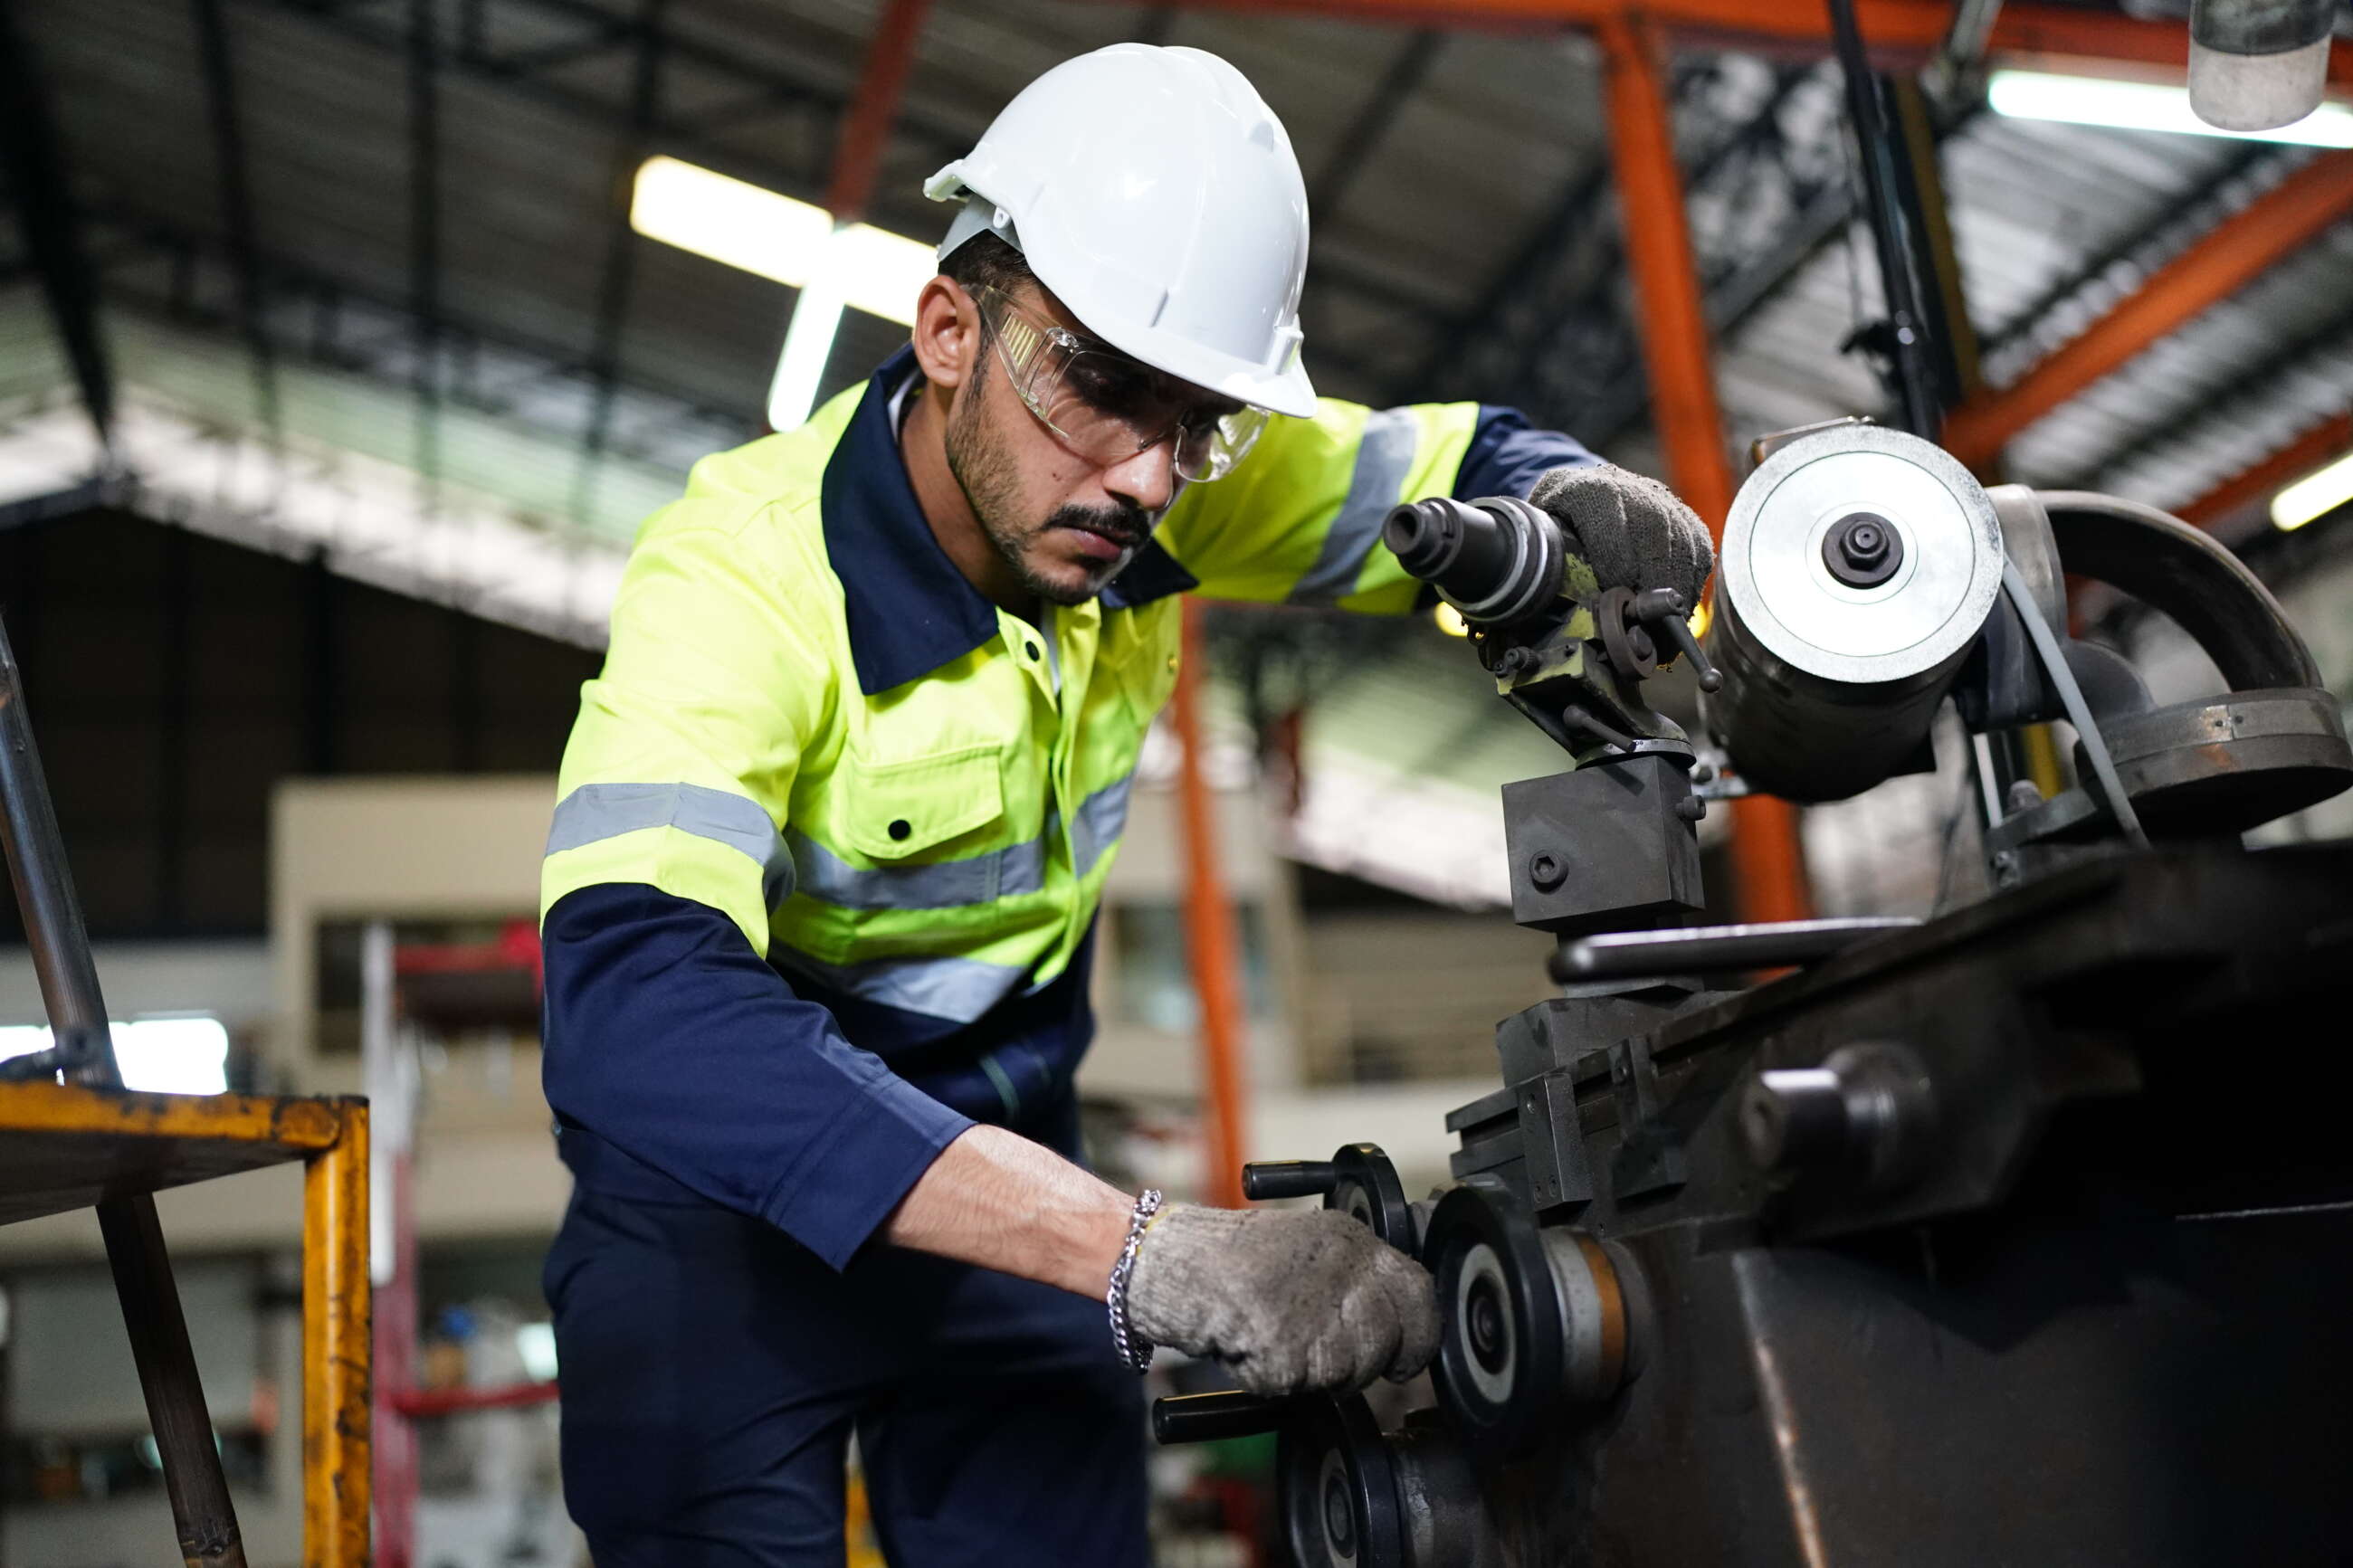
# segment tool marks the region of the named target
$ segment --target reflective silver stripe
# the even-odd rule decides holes
[[[1390,511],[1397,506],[1419,444],[1419,420],[1410,408],[1395,408],[1373,412],[1366,420],[1347,494],[1324,539],[1317,559],[1287,596],[1292,604],[1332,605],[1351,592]]]
[[[779,943],[772,944],[770,957],[783,970],[828,989],[870,1001],[959,1023],[976,1021],[1019,986],[1028,970],[953,957],[877,960],[841,967],[823,963]]]
[[[582,784],[557,805],[544,853],[552,855],[643,829],[667,826],[737,849],[761,867],[764,894],[771,910],[783,902],[794,889],[795,866],[775,825],[765,809],[748,797],[695,784],[617,783]]]
[[[786,837],[798,877],[798,890],[813,898],[845,908],[862,910],[924,910],[963,907],[1043,889],[1047,842],[1041,837],[965,858],[919,865],[858,868],[794,828]]]
[[[1118,841],[1125,825],[1134,773],[1131,773],[1089,795],[1074,815],[1072,837],[1077,875],[1083,878],[1093,868],[1100,858]]]

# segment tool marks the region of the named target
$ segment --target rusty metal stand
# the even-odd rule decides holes
[[[189,1568],[245,1568],[245,1554],[153,1196],[156,1188],[294,1157],[311,1158],[305,1230],[306,1406],[308,1562],[315,1568],[358,1568],[367,1558],[366,1127],[364,1104],[294,1100],[192,1101],[123,1092],[90,949],[25,707],[22,679],[0,626],[0,831],[54,1037],[52,1049],[9,1065],[11,1077],[44,1079],[0,1087],[0,1133],[13,1133],[0,1155],[0,1223],[88,1204],[96,1207],[158,1449],[183,1558]],[[289,1111],[315,1106],[311,1139],[288,1136]],[[322,1470],[334,1495],[322,1503],[317,1494]],[[356,1459],[355,1479],[334,1470]],[[357,1247],[357,1279],[346,1252]]]

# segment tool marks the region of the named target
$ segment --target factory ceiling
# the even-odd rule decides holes
[[[632,233],[627,196],[637,166],[662,153],[821,203],[884,6],[867,0],[115,0],[102,6],[0,0],[17,78],[8,198],[21,222],[0,226],[0,503],[22,513],[143,496],[149,511],[576,641],[595,642],[625,541],[700,456],[756,434],[794,290]],[[1369,20],[1401,5],[1145,7],[1081,0],[936,0],[923,16],[903,97],[874,163],[870,222],[930,242],[943,217],[918,190],[1023,83],[1060,58],[1125,37],[1198,46],[1231,58],[1284,117],[1306,172],[1316,237],[1303,318],[1319,389],[1367,402],[1458,396],[1516,405],[1630,466],[1661,470],[1614,194],[1600,53],[1588,37],[1495,0],[1461,10],[1485,30],[1436,31]],[[1875,263],[1854,211],[1841,81],[1818,49],[1723,35],[1678,34],[1666,75],[1728,440],[1886,404],[1873,369],[1840,345],[1879,311]],[[1943,171],[1962,287],[1994,393],[2034,373],[2172,262],[2338,171],[2353,153],[2004,120],[1964,93],[1943,108]],[[2334,207],[2222,302],[2171,323],[1992,442],[2014,479],[2090,485],[2184,508],[2344,413],[2353,395],[2353,231]],[[851,310],[830,354],[825,391],[859,380],[903,330]],[[2044,22],[2147,28],[2102,6],[2010,6],[2013,43]],[[95,374],[118,410],[111,464],[93,447],[82,407]],[[1917,22],[1924,0],[1871,0],[1864,18]],[[1756,28],[1793,35],[1778,6],[1757,5]]]

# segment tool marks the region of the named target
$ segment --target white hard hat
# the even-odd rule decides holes
[[[1040,281],[1094,334],[1148,365],[1247,404],[1301,417],[1315,412],[1314,395],[1302,361],[1298,310],[1309,241],[1303,180],[1283,127],[1244,77],[1223,58],[1198,49],[1122,43],[1069,60],[1039,77],[1004,109],[970,153],[941,169],[923,186],[928,197],[968,203],[940,249],[942,257],[983,228],[1016,244]]]

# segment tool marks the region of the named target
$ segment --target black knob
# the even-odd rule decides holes
[[[1326,1195],[1333,1192],[1339,1179],[1333,1162],[1280,1161],[1250,1163],[1243,1166],[1242,1187],[1245,1197],[1254,1201]]]

